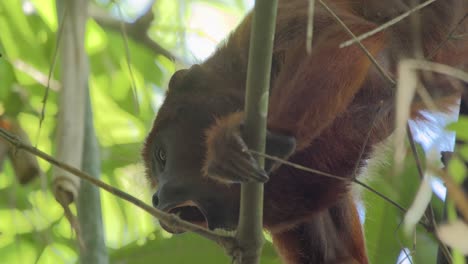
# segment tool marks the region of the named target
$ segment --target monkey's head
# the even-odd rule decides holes
[[[207,70],[201,66],[196,65],[187,70],[180,70],[172,76],[166,98],[158,113],[152,129],[147,138],[142,152],[148,177],[157,189],[153,196],[152,202],[155,207],[166,212],[177,214],[180,218],[211,229],[217,228],[234,229],[237,223],[239,209],[239,187],[235,185],[230,186],[219,183],[202,175],[202,168],[206,153],[205,141],[205,131],[214,123],[216,118],[242,109],[243,98],[235,95],[224,87],[226,83],[216,78],[216,74]],[[182,230],[175,230],[163,225],[163,228],[172,233],[180,233]]]
[[[235,175],[244,176],[256,168],[264,175],[265,173],[250,155],[247,160],[238,160],[239,153],[230,148],[238,141],[224,141],[229,137],[221,136],[221,140],[212,141],[214,131],[220,135],[226,135],[221,128],[228,127],[232,124],[240,129],[226,131],[236,131],[241,138],[241,118],[234,119],[229,118],[243,109],[244,92],[242,87],[234,87],[236,80],[222,80],[218,73],[199,65],[195,65],[189,69],[176,72],[169,83],[169,89],[165,100],[159,111],[151,131],[146,140],[143,153],[148,178],[158,188],[153,197],[153,206],[167,212],[177,214],[180,218],[210,229],[221,228],[231,230],[237,226],[239,210],[239,184],[224,184],[220,181],[224,176]],[[267,132],[266,152],[271,155],[282,157],[290,156],[295,147],[294,138]],[[268,171],[275,167],[272,162],[267,161],[264,168]],[[163,225],[167,231],[175,233],[182,232]],[[222,120],[236,120],[238,121],[220,122]],[[219,166],[205,166],[205,164],[215,164]],[[217,151],[212,151],[215,144]],[[244,85],[238,81],[236,85]],[[212,147],[207,152],[207,146]]]

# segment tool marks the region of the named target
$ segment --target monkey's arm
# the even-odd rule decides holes
[[[335,120],[337,116],[344,112],[352,101],[357,92],[361,89],[373,66],[370,60],[357,44],[346,48],[339,48],[339,44],[350,36],[338,25],[333,25],[317,39],[311,54],[307,55],[305,51],[305,45],[298,47],[290,52],[274,85],[272,94],[270,98],[270,110],[268,116],[268,128],[273,131],[294,136],[297,142],[297,151],[303,150],[327,127]],[[363,41],[364,45],[373,57],[384,48],[384,34],[377,34]],[[357,35],[371,30],[375,27],[373,24],[356,19],[347,23],[351,30]],[[384,87],[376,87],[377,90]],[[371,104],[379,102],[367,102]]]
[[[305,45],[298,45],[286,53],[286,58],[279,74],[273,84],[268,121],[269,132],[267,136],[267,154],[272,154],[281,158],[288,158],[293,152],[302,150],[309,145],[311,141],[319,135],[322,130],[330,125],[336,117],[345,110],[361,87],[367,76],[372,63],[357,45],[342,49],[338,47],[341,42],[349,38],[346,32],[339,26],[332,25],[317,41],[312,54],[306,55]],[[207,133],[207,154],[203,170],[205,175],[212,177],[224,182],[240,182],[252,180],[264,182],[268,179],[265,173],[257,164],[251,155],[245,151],[247,147],[242,139],[241,130],[242,116],[238,113],[234,113],[219,120]],[[377,34],[363,42],[367,49],[374,55],[383,49],[383,34]],[[367,32],[376,26],[361,19],[356,22],[350,21],[350,28],[357,34]],[[267,165],[267,171],[274,169],[274,164],[270,161]]]

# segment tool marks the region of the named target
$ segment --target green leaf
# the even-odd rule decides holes
[[[31,0],[33,3],[35,8],[40,16],[48,26],[50,30],[56,31],[58,27],[57,14],[56,9],[55,0]]]
[[[11,92],[10,92],[5,102],[4,101],[5,113],[6,115],[12,117],[16,117],[23,109],[24,105],[23,100],[21,96],[18,91],[13,91]]]
[[[98,138],[100,143],[104,146],[109,146],[115,144],[125,144],[137,142],[142,142],[146,134],[146,131],[143,125],[136,117],[121,109],[117,103],[112,98],[105,94],[99,89],[92,89],[91,96],[93,107],[93,109],[96,109],[95,114],[95,125]]]
[[[461,140],[468,141],[468,117],[466,116],[461,116],[463,115],[459,116],[459,120],[456,122],[452,123],[447,126],[447,129],[451,130],[457,133],[457,138]]]
[[[32,25],[22,11],[22,1],[16,0],[12,0],[10,1],[0,1],[0,13],[2,14],[0,17],[0,41],[5,50],[3,55],[10,60],[21,59],[36,67],[46,66],[47,62],[44,56],[45,53],[40,45],[38,45],[38,36],[41,32],[33,29],[36,25]],[[23,78],[22,73],[17,71],[17,78]]]
[[[0,254],[2,263],[6,264],[23,263],[35,263],[38,256],[38,245],[29,241],[21,240],[21,243],[19,243],[12,238],[10,243],[0,248]],[[5,235],[0,236],[0,240],[4,239]],[[0,241],[0,245],[2,244]]]
[[[363,201],[366,208],[366,219],[364,224],[364,228],[370,263],[395,263],[402,249],[406,247],[412,249],[412,240],[406,237],[401,230],[400,224],[403,218],[403,212],[380,197],[366,190],[363,190]],[[390,159],[388,164],[381,167],[375,172],[371,167],[370,171],[374,172],[372,177],[369,181],[369,185],[405,208],[409,208],[417,191],[420,181],[420,177],[413,158],[409,158],[404,161],[403,169],[400,174],[394,175],[392,162]],[[436,243],[431,237],[427,243],[422,243],[418,248],[422,253],[427,251],[436,252]],[[418,236],[423,235],[426,231],[418,227],[416,232]],[[432,263],[421,260],[417,262],[416,260],[424,257],[413,257],[414,263]],[[418,146],[418,153],[421,160],[424,161],[424,155]],[[387,153],[386,157],[393,157],[393,153]]]
[[[175,235],[168,239],[162,238],[160,233],[155,233],[153,239],[134,243],[119,249],[111,253],[111,263],[130,263],[135,264],[158,263],[168,263],[175,264],[196,263],[213,264],[226,263],[230,263],[231,259],[225,254],[222,248],[218,246],[213,242],[194,234],[190,233],[179,235]],[[261,263],[266,264],[280,264],[281,262],[274,252],[271,244],[266,242]]]
[[[106,32],[93,20],[88,20],[86,28],[85,45],[86,50],[88,54],[90,56],[99,52],[103,52],[106,47],[108,44]]]
[[[458,152],[463,159],[468,162],[468,144],[462,144],[457,147],[458,148]]]
[[[10,63],[5,60],[4,58],[0,58],[0,74],[1,78],[0,87],[0,102],[4,102],[6,101],[12,87],[16,80],[14,73],[14,70]],[[0,44],[0,53],[4,53],[3,49]]]
[[[59,243],[51,243],[45,248],[36,264],[62,263],[72,263],[76,262],[77,258],[77,254],[75,250],[71,248],[66,245]]]
[[[467,169],[465,164],[462,160],[455,156],[450,159],[450,160],[448,168],[448,171],[450,175],[454,180],[457,184],[461,184],[464,180],[467,174]]]

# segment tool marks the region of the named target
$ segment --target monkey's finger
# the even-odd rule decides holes
[[[233,168],[238,170],[242,174],[241,178],[245,179],[245,181],[251,181],[266,182],[269,178],[265,170],[261,168],[257,162],[249,153],[243,152],[236,152],[231,156],[232,160],[229,163]]]
[[[263,169],[258,169],[252,168],[240,167],[244,169],[243,170],[239,170],[239,172],[242,177],[243,180],[244,178],[244,182],[260,182],[264,183],[268,181],[269,179],[268,175],[266,173]]]
[[[236,174],[232,172],[229,172],[228,169],[219,166],[215,166],[211,165],[208,170],[207,177],[208,177],[219,182],[227,184],[238,183],[241,181],[237,179],[236,178]]]
[[[226,160],[217,166],[211,173],[215,173],[213,172],[216,171],[217,177],[222,178],[226,181],[233,183],[250,182],[265,182],[269,179],[265,171],[258,166],[255,161],[253,164],[252,162],[244,159],[230,159]]]
[[[209,176],[223,182],[229,183],[256,182],[265,182],[269,179],[264,170],[258,168],[258,166],[254,166],[250,163],[246,163],[242,162],[230,160],[231,161],[225,161],[218,166],[214,166],[210,168]]]
[[[226,183],[236,183],[257,181],[258,182],[265,182],[269,179],[266,172],[261,168],[255,160],[249,153],[243,152],[239,149],[231,151],[229,156],[224,159],[217,160],[217,162],[212,163],[208,168],[208,176],[210,177]]]
[[[236,183],[240,183],[248,181],[248,179],[244,178],[244,172],[240,171],[239,170],[236,166],[233,166],[233,164],[228,162],[223,162],[225,163],[220,164],[217,166],[211,166],[208,175],[209,177],[221,182],[229,184]]]

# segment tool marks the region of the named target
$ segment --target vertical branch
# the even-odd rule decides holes
[[[273,44],[277,6],[277,0],[257,0],[254,8],[250,42],[248,70],[246,87],[245,111],[246,115],[245,128],[246,142],[249,148],[261,152],[265,152],[266,119],[268,108],[269,91]],[[243,183],[241,186],[241,197],[240,216],[237,237],[242,254],[239,260],[240,263],[259,263],[262,248],[264,241],[262,229],[263,215],[263,183]],[[264,158],[258,157],[259,164],[263,166],[264,162]]]
[[[61,24],[62,41],[60,46],[62,81],[62,89],[60,97],[57,145],[57,156],[67,163],[79,168],[84,167],[86,171],[96,178],[100,175],[98,146],[94,132],[92,114],[88,91],[88,59],[84,48],[85,38],[85,28],[88,15],[87,10],[88,0],[57,0],[57,7],[62,19]],[[80,188],[80,179],[66,171],[55,167],[54,191],[56,198],[64,208],[67,216],[78,233],[78,238],[80,242],[80,263],[108,264],[108,257],[104,239],[99,192],[96,188],[85,181]],[[79,222],[67,211],[68,205],[75,201],[77,202],[78,216]]]
[[[80,257],[80,263],[84,264],[86,263],[105,264],[109,263],[107,249],[105,243],[101,206],[100,193],[98,188],[89,182],[81,180],[81,184],[77,201],[77,210],[80,227],[81,236],[84,243],[84,248],[81,248]],[[85,123],[83,158],[82,170],[95,178],[99,178],[101,173],[100,164],[99,145],[95,133],[93,123],[93,113],[88,90],[86,98]]]
[[[84,135],[85,95],[86,82],[84,73],[86,56],[84,48],[84,37],[88,0],[57,0],[57,6],[59,17],[63,19],[60,23],[63,27],[60,31],[63,35],[57,37],[61,39],[60,48],[61,64],[61,79],[63,88],[60,95],[59,106],[59,113],[57,133],[57,150],[56,155],[66,163],[76,167],[81,168]],[[57,199],[63,206],[67,206],[75,200],[78,193],[79,183],[79,179],[71,174],[59,168],[54,168],[54,193]]]

